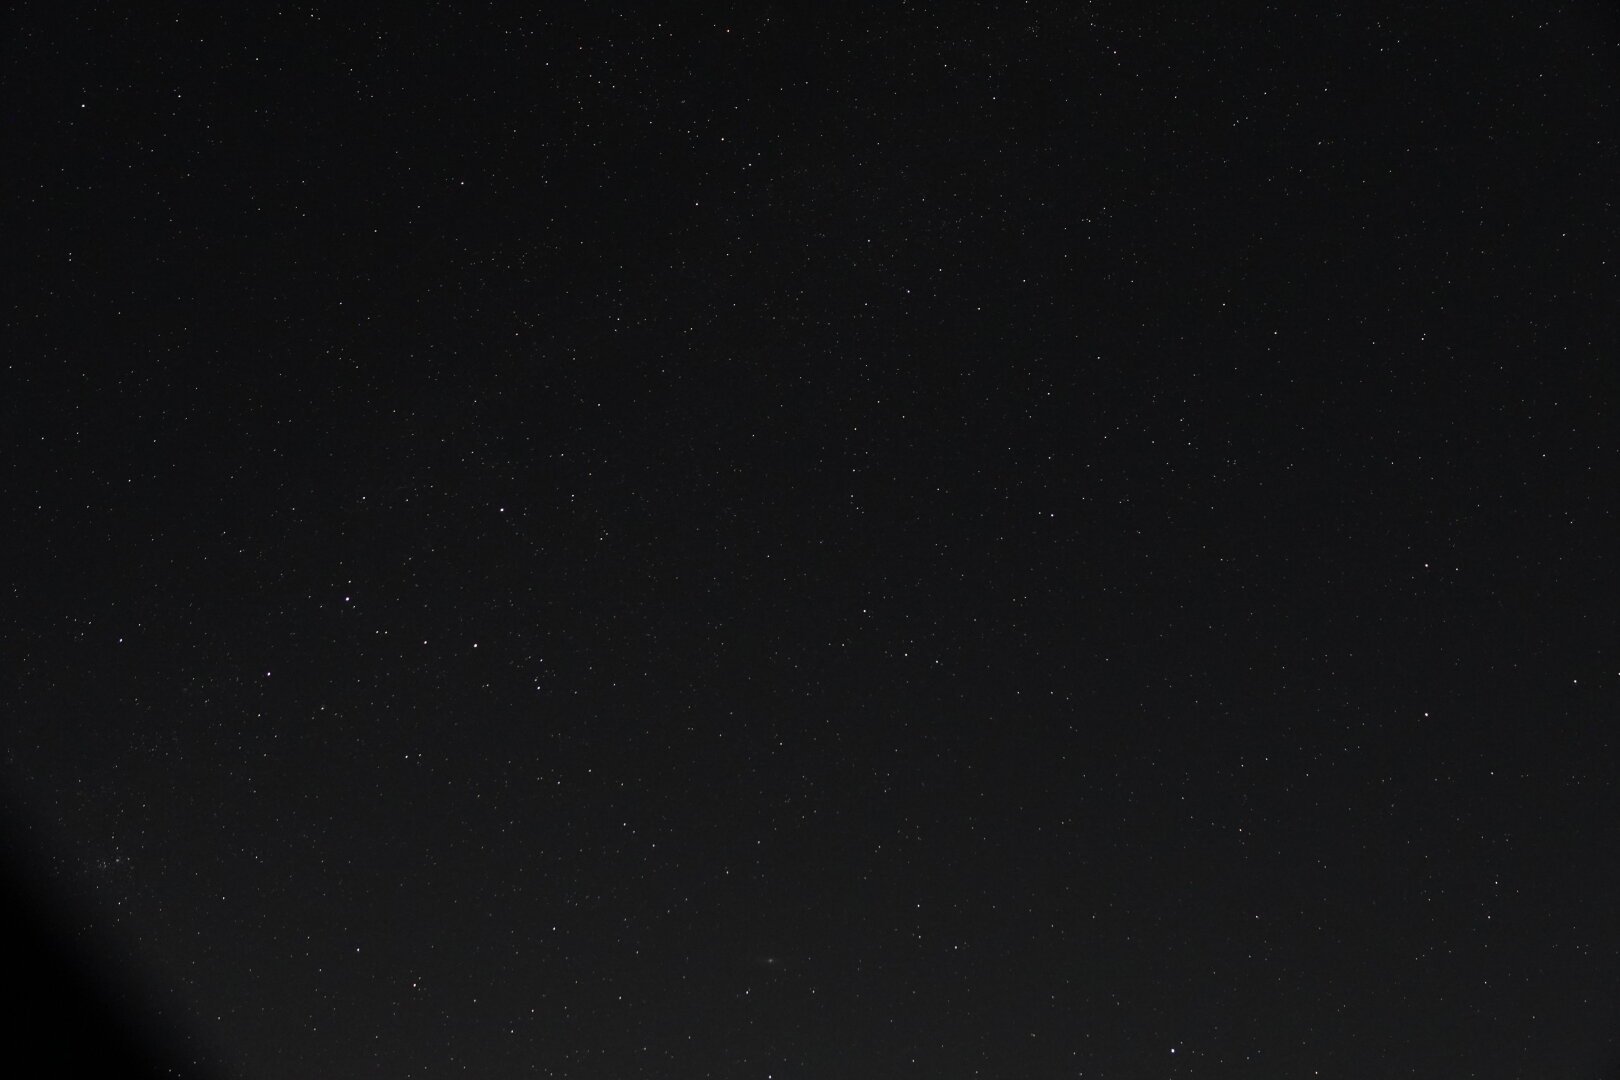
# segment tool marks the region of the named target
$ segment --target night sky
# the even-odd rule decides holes
[[[0,766],[13,911],[10,1043],[206,1079],[432,1077],[714,1080],[1386,1077],[1605,1080],[1620,1069],[1620,292],[1620,21],[1600,3],[1147,9],[1131,3],[630,5],[563,3],[524,13],[407,7],[13,4],[0,32],[4,361],[0,361]]]

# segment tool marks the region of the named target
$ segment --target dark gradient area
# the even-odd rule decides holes
[[[3,804],[5,828],[0,834],[0,917],[7,932],[6,971],[10,992],[3,1020],[8,1058],[35,1071],[64,1075],[207,1080],[228,1074],[204,1067],[188,1033],[197,1026],[195,1017],[166,1016],[156,1003],[165,995],[151,978],[138,975],[130,961],[128,941],[105,930],[105,911],[85,902],[66,882],[52,882],[51,859],[25,825],[31,816],[27,809],[8,800]]]

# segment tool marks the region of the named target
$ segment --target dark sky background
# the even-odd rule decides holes
[[[1141,9],[1136,4],[716,5],[700,17],[642,5],[558,4],[527,12],[14,4],[0,34],[4,296],[0,737],[19,948],[33,948],[11,1042],[66,1022],[89,1044],[195,1077],[917,1078],[1605,1078],[1620,1068],[1620,441],[1616,306],[1620,22],[1597,3]]]

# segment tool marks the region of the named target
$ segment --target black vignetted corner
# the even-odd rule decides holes
[[[46,886],[45,863],[20,835],[19,815],[0,809],[0,924],[6,928],[6,965],[13,993],[0,1028],[11,1061],[36,1061],[36,1067],[60,1075],[209,1080],[213,1074],[203,1071],[179,1034],[159,1019],[151,1006],[152,988],[140,986],[99,935],[86,934],[68,906]]]

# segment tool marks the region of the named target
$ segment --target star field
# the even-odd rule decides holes
[[[0,64],[14,164],[0,178],[9,261],[0,421],[6,511],[0,740],[10,895],[32,1004],[12,1022],[21,1042],[56,1026],[109,1032],[82,1069],[190,1076],[680,1078],[965,1077],[1611,1077],[1620,1066],[1620,836],[1615,281],[1615,20],[1596,4],[1377,15],[1345,8],[1156,14],[1117,5],[720,6],[699,17],[606,4],[472,15],[433,5],[363,16],[311,5],[170,13],[18,8]]]

